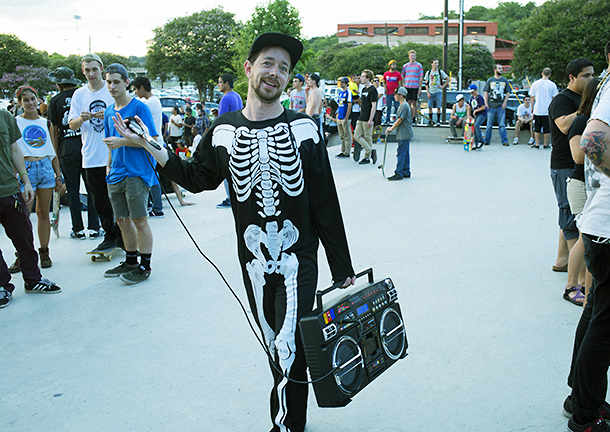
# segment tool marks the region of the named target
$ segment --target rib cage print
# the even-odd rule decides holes
[[[280,215],[280,189],[290,197],[297,197],[304,189],[303,171],[299,151],[300,143],[307,139],[313,139],[315,143],[319,143],[319,136],[313,120],[300,118],[290,123],[290,127],[284,122],[261,129],[251,129],[245,126],[236,128],[227,124],[221,125],[214,130],[213,146],[222,145],[228,147],[230,155],[229,167],[237,200],[244,203],[253,194],[260,209],[258,213],[261,218],[276,217]],[[294,139],[290,137],[291,129]],[[233,135],[229,140],[228,134]]]

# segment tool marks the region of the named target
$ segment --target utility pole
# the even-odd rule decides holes
[[[385,23],[385,28],[386,40],[386,44],[389,51],[389,39],[387,23]]]
[[[443,57],[442,70],[446,70],[448,62],[448,52],[447,54],[448,46],[448,0],[444,0],[444,11],[443,34]],[[446,106],[447,96],[446,92],[448,87],[444,87],[442,91],[442,95],[441,122],[444,123],[446,122]]]
[[[464,25],[464,0],[460,0],[460,12],[459,30],[458,45],[459,57],[458,88],[460,92],[463,88],[463,47]]]

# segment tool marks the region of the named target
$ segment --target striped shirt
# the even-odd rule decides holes
[[[402,71],[402,75],[404,80],[404,84],[405,88],[420,88],[420,79],[423,78],[423,69],[422,65],[418,62],[411,63],[409,62],[403,66]]]

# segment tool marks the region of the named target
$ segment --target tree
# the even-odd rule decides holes
[[[194,82],[199,90],[200,98],[215,86],[218,78],[221,74],[231,69],[231,60],[234,54],[234,33],[236,26],[233,13],[225,12],[222,8],[209,9],[184,17],[175,18],[161,27],[154,29],[154,37],[149,43],[147,59],[147,68],[150,74],[163,80],[172,75],[176,75],[182,82]]]
[[[30,65],[36,67],[42,67],[46,65],[46,58],[45,53],[35,49],[15,36],[10,34],[0,34],[0,77],[7,73],[12,73],[16,71],[17,66],[25,66]]]
[[[464,18],[469,20],[494,21],[498,23],[498,38],[513,41],[516,39],[516,31],[521,21],[528,18],[537,7],[535,3],[530,1],[526,5],[522,5],[516,2],[500,2],[495,9],[489,9],[482,6],[473,6],[464,14]]]
[[[430,69],[431,62],[435,59],[439,59],[439,64],[442,68],[442,46],[440,45],[423,44],[415,43],[409,43],[405,44],[400,44],[391,50],[391,59],[387,60],[395,59],[399,62],[399,69],[397,70],[401,70],[403,64],[409,61],[408,52],[413,49],[417,52],[417,61],[420,62],[425,70]],[[402,64],[400,64],[402,60]]]
[[[0,80],[0,90],[4,93],[13,96],[18,87],[24,85],[28,85],[37,90],[39,96],[43,96],[51,90],[56,90],[55,86],[48,78],[49,69],[43,67],[29,66],[17,66],[13,72],[4,74]]]
[[[250,20],[236,32],[235,54],[232,62],[233,68],[236,72],[236,76],[234,90],[240,94],[244,99],[247,95],[248,85],[243,66],[250,47],[256,38],[263,33],[272,32],[287,34],[301,40],[301,21],[298,10],[291,5],[287,0],[271,0],[265,5],[257,5]],[[296,73],[302,70],[307,62],[314,54],[312,50],[305,50],[298,64],[294,68],[294,72]]]
[[[515,53],[514,64],[525,65],[528,75],[538,77],[544,67],[550,67],[553,71],[553,80],[567,84],[567,78],[564,73],[567,64],[575,58],[584,57],[594,62],[595,73],[597,73],[607,66],[607,59],[604,59],[604,45],[610,38],[610,16],[606,2],[575,0],[549,0],[533,12],[529,18],[521,22],[518,32],[518,40],[519,44]]]
[[[485,44],[465,44],[463,50],[462,74],[463,78],[462,88],[466,88],[467,82],[475,80],[485,80],[493,74],[494,61],[491,53]],[[457,79],[459,72],[459,55],[458,44],[450,44],[448,48],[448,66],[445,71],[448,75],[450,71]]]

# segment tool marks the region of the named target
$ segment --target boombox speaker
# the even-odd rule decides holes
[[[372,269],[370,268],[356,275],[357,279],[368,274],[368,284],[347,290],[338,289],[341,283],[336,284],[322,291],[316,292],[316,307],[312,312],[301,319],[299,325],[307,362],[318,405],[322,407],[341,407],[347,405],[356,394],[396,362],[406,356],[408,344],[401,312],[397,300],[397,292],[390,278],[374,282]],[[323,303],[322,297],[332,292],[339,293],[339,297]]]

